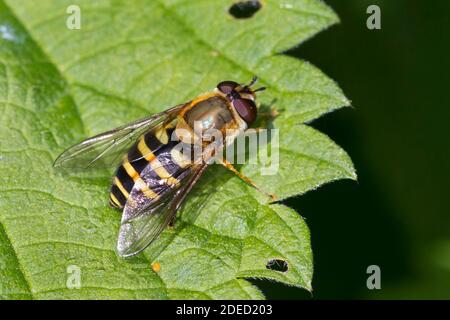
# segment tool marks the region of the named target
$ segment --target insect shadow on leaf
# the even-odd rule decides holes
[[[285,260],[277,259],[272,259],[270,260],[269,260],[266,266],[267,269],[280,272],[284,272],[283,273],[288,271],[288,264]]]
[[[273,124],[274,119],[279,115],[278,110],[274,108],[275,102],[276,104],[276,99],[274,99],[269,103],[264,103],[260,105],[258,112],[258,116],[254,123],[249,129],[267,129],[267,141],[264,142],[258,139],[258,148],[261,148],[270,143],[272,139],[272,133],[270,130],[275,128]],[[234,143],[229,146],[229,147],[224,149],[224,157],[228,159],[227,150],[233,149],[233,156],[234,154],[233,162],[238,170],[242,169],[243,164],[239,164],[238,156],[239,150],[237,145]],[[246,143],[245,156],[245,161],[250,161],[251,157],[256,156],[251,154],[250,155],[248,145],[250,143]],[[253,131],[255,132],[248,133],[245,139],[249,139],[251,135],[259,135],[258,131]],[[272,151],[269,149],[269,153]]]
[[[233,4],[229,9],[229,14],[233,16],[234,18],[239,19],[245,19],[250,18],[263,7],[260,1],[256,0],[252,0],[250,1],[240,1]]]

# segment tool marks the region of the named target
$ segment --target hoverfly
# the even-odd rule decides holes
[[[117,253],[123,257],[134,255],[146,248],[174,220],[176,213],[183,201],[206,169],[211,159],[218,155],[213,151],[233,143],[236,137],[245,132],[257,117],[256,93],[266,88],[251,89],[258,78],[254,77],[250,83],[245,85],[230,81],[221,81],[213,91],[202,95],[186,103],[173,107],[162,112],[92,137],[64,151],[54,162],[54,167],[77,168],[89,168],[101,163],[112,164],[121,161],[113,180],[110,192],[110,205],[123,211],[117,246]],[[251,180],[243,175],[224,159],[220,159],[220,163],[236,174],[243,180],[261,191]],[[225,138],[212,141],[201,136],[211,129],[219,130]],[[182,144],[192,152],[180,152],[177,147]],[[200,157],[196,157],[192,150],[201,147]]]

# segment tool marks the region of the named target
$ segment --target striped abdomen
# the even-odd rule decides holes
[[[179,141],[170,141],[171,135],[174,129],[170,129],[162,127],[151,131],[142,136],[129,151],[126,158],[118,169],[114,178],[110,194],[110,203],[113,207],[122,208],[130,197],[131,191],[136,184],[139,184],[139,192],[143,194],[148,199],[156,201],[164,191],[178,183],[177,177],[183,170],[183,165],[179,165],[180,161],[173,156],[173,148]]]

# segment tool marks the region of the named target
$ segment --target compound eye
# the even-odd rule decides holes
[[[231,93],[239,84],[233,81],[223,81],[218,84],[217,87],[221,92],[227,95]]]
[[[249,125],[250,125],[255,121],[257,114],[257,110],[256,105],[254,101],[247,99],[240,98],[232,100],[232,103],[237,112],[242,119]]]

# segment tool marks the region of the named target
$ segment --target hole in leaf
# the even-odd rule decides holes
[[[252,0],[250,1],[241,1],[237,2],[230,7],[229,12],[234,18],[239,19],[244,19],[251,18],[256,12],[260,10],[262,6],[259,0]]]
[[[267,269],[282,272],[287,272],[288,270],[288,264],[286,261],[279,259],[273,259],[269,260],[266,266]]]

